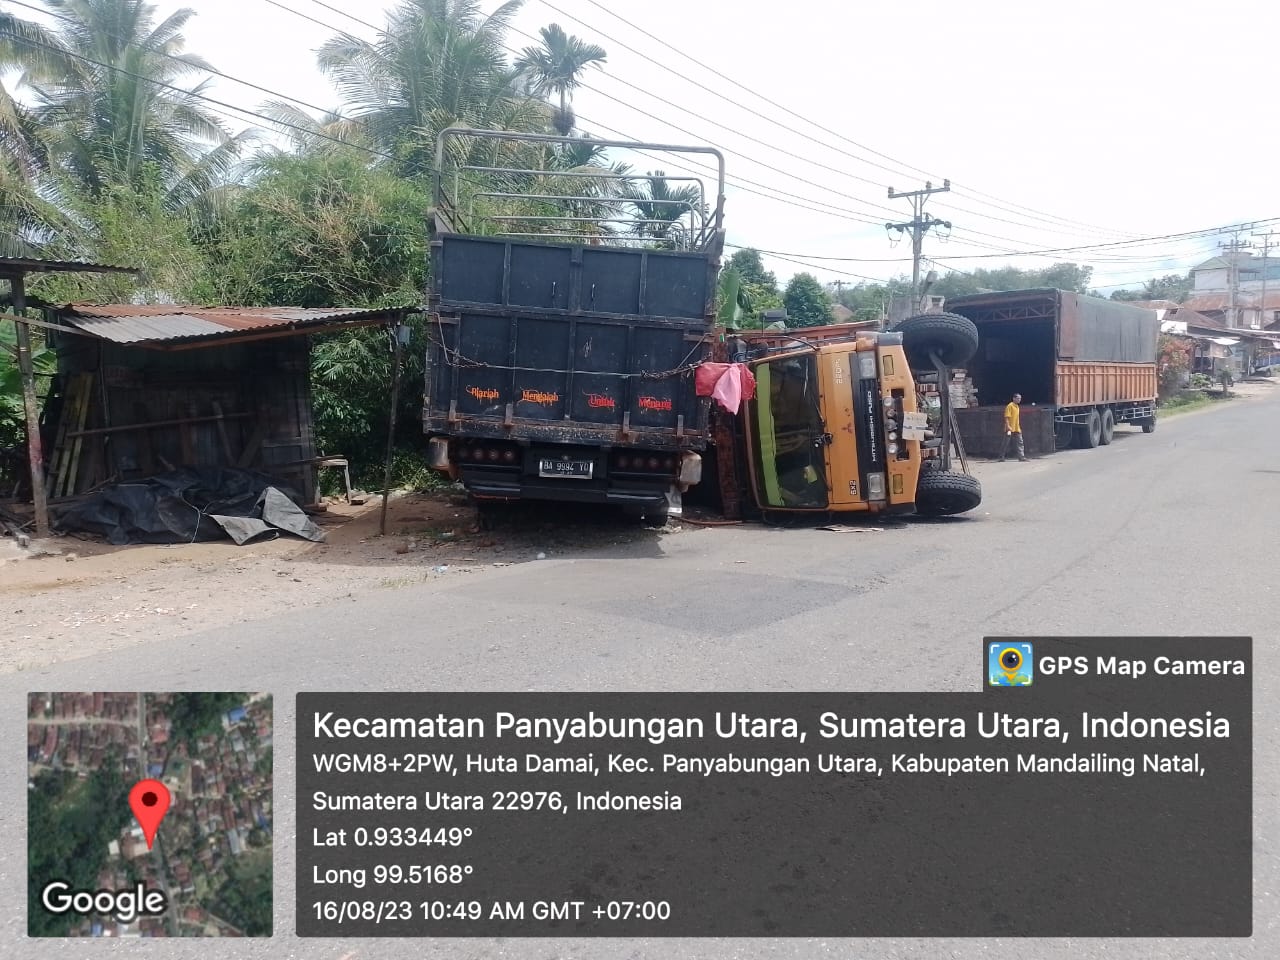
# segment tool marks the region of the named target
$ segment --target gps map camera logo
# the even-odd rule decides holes
[[[1034,673],[1033,646],[1029,643],[1015,643],[1005,642],[988,644],[987,672],[989,686],[1027,686],[1032,684]]]

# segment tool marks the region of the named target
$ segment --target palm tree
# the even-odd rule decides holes
[[[516,67],[525,78],[531,95],[542,97],[552,93],[558,96],[559,104],[553,116],[553,125],[560,134],[567,136],[574,128],[576,121],[570,102],[572,91],[580,85],[582,73],[590,66],[600,67],[608,57],[604,48],[567,34],[557,23],[541,28],[542,45],[525,47],[517,59]]]
[[[195,12],[184,8],[155,24],[155,6],[142,0],[41,0],[56,22],[49,29],[7,14],[0,15],[0,69],[19,69],[18,87],[28,93],[31,106],[23,118],[0,102],[0,135],[7,161],[33,173],[42,164],[93,199],[121,186],[139,190],[158,187],[168,207],[177,211],[209,198],[226,181],[237,160],[243,139],[231,136],[201,99],[208,77],[193,87],[181,86],[188,76],[211,69],[203,59],[185,52],[182,30]],[[26,156],[16,134],[24,121],[40,132]]]
[[[699,188],[693,184],[674,188],[663,171],[655,171],[639,179],[639,186],[632,183],[624,194],[631,202],[635,219],[632,231],[637,237],[659,241],[659,246],[667,247],[687,246],[693,242],[692,230],[696,229],[694,212],[705,217],[705,209]],[[687,227],[682,219],[690,216],[690,223]]]
[[[319,66],[337,85],[353,128],[343,131],[347,136],[360,135],[374,148],[399,156],[406,174],[420,174],[430,169],[435,138],[441,129],[453,124],[521,130],[540,128],[539,105],[517,91],[514,72],[505,57],[505,39],[509,24],[524,0],[509,0],[486,17],[476,0],[404,0],[389,14],[386,27],[373,42],[343,34],[329,40],[318,53]],[[486,142],[487,149],[496,149],[495,142]]]

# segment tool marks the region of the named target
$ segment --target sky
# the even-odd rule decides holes
[[[948,238],[926,235],[926,269],[962,270],[1011,264],[1040,267],[1062,259],[1091,265],[1102,292],[1188,267],[1214,254],[1221,237],[1146,239],[1280,216],[1274,158],[1280,150],[1280,124],[1266,111],[1275,88],[1275,68],[1255,42],[1280,28],[1280,6],[1266,0],[1241,0],[1223,7],[1186,0],[1079,0],[1072,4],[955,0],[793,0],[789,4],[725,0],[525,0],[509,38],[513,52],[535,41],[538,28],[551,23],[607,49],[607,65],[589,73],[574,99],[580,129],[595,136],[717,146],[727,154],[726,223],[729,244],[777,252],[765,259],[782,281],[802,269],[827,282],[886,278],[911,272],[910,241],[891,243],[884,222],[910,220],[910,203],[886,195],[951,180],[951,192],[931,196],[925,210],[953,224]],[[188,47],[225,73],[318,107],[339,108],[337,93],[315,67],[314,51],[338,28],[369,39],[393,0],[154,0],[161,16],[186,5],[197,12],[187,29]],[[269,97],[259,90],[216,77],[209,95],[252,111]],[[684,159],[617,155],[638,167],[675,173]],[[1114,246],[1036,256],[1008,253],[1100,244]]]

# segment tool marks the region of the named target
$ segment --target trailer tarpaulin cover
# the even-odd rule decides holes
[[[94,492],[60,513],[57,518],[58,528],[101,534],[113,544],[164,544],[216,540],[230,537],[238,544],[284,531],[312,541],[323,541],[324,533],[301,511],[296,493],[270,477],[250,471],[227,468],[184,468],[145,479],[113,484]]]
[[[1089,362],[1155,363],[1160,325],[1155,311],[1091,297],[1063,292],[1061,303],[1062,314],[1059,348],[1060,359]]]

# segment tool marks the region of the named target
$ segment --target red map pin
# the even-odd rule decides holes
[[[154,779],[147,779],[138,782],[131,790],[129,796],[130,807],[137,821],[142,828],[149,850],[151,849],[159,826],[169,808],[171,801],[170,793],[163,783]]]

